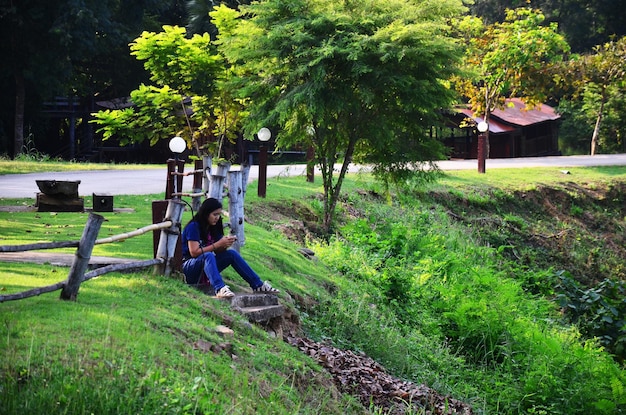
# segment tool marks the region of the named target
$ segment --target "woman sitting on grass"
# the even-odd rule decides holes
[[[235,295],[224,282],[220,272],[226,268],[232,265],[235,270],[250,286],[254,292],[260,292],[275,293],[280,292],[267,282],[263,282],[260,278],[251,268],[238,252],[230,248],[236,240],[236,235],[223,236],[222,205],[216,198],[209,198],[204,201],[196,214],[185,227],[182,234],[183,271],[186,283],[195,285],[199,283],[203,272],[207,277],[218,298],[229,298]]]

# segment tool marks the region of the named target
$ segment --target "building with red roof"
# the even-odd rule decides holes
[[[493,110],[489,122],[489,158],[502,158],[559,155],[558,140],[558,130],[560,117],[551,106],[543,104],[534,108],[528,108],[522,100],[518,98],[507,99],[505,108]],[[476,116],[469,108],[460,108],[455,112],[447,117],[446,127],[437,131],[437,136],[441,138],[451,150],[450,157],[468,159],[477,158],[477,143],[478,133],[475,126],[484,119]]]

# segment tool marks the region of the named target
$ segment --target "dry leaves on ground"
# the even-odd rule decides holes
[[[365,355],[343,350],[307,339],[296,337],[287,337],[288,342],[306,354],[310,356],[330,372],[338,388],[343,392],[358,396],[364,406],[368,407],[372,404],[390,415],[402,415],[406,413],[443,414],[458,414],[471,415],[472,411],[470,406],[460,401],[441,395],[424,385],[417,385],[394,377],[385,372],[384,367]]]

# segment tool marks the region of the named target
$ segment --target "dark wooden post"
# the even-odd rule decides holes
[[[172,198],[172,194],[174,191],[174,174],[176,167],[176,160],[172,159],[167,159],[167,175],[166,182],[165,199],[168,200]]]
[[[486,159],[486,137],[485,133],[479,133],[478,137],[477,148],[478,169],[478,173],[485,173]]]
[[[59,298],[66,300],[76,300],[81,282],[82,282],[85,272],[88,266],[92,251],[100,229],[104,219],[101,215],[90,213],[78,246],[76,251],[74,260],[71,266],[67,280]]]
[[[185,166],[185,162],[184,160],[176,159],[176,170],[178,174],[176,176],[176,192],[178,193],[182,193],[183,189],[183,180],[184,176],[183,175]],[[180,198],[180,195],[176,197]]]
[[[203,160],[195,160],[194,165],[193,184],[192,193],[196,194],[202,192],[203,188]],[[198,196],[194,196],[192,199],[192,209],[197,212],[202,202],[202,198]]]
[[[258,185],[257,196],[262,198],[266,198],[267,177],[267,173],[268,155],[267,146],[263,141],[259,148],[259,164],[258,181]]]
[[[165,260],[162,264],[155,265],[155,272],[168,276],[172,274],[172,269],[175,267],[174,260],[176,250],[181,229],[181,222],[185,206],[183,202],[178,199],[170,199],[165,216],[165,221],[172,221],[172,226],[161,231],[156,257]]]

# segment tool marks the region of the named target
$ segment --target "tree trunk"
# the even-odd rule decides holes
[[[603,100],[602,98],[601,105],[600,110],[599,110],[594,129],[591,140],[590,153],[591,156],[595,155],[597,144],[599,132],[599,130],[603,116],[603,110],[605,102],[604,98]]]
[[[25,81],[22,73],[17,73],[15,77],[16,88],[15,103],[14,132],[14,149],[13,153],[15,158],[23,152],[24,142],[24,119],[25,97]]]
[[[357,139],[351,136],[348,144],[341,169],[335,185],[332,184],[332,173],[330,174],[328,190],[329,189],[328,195],[325,198],[327,202],[325,205],[324,220],[324,229],[327,234],[329,234],[332,228],[335,209],[340,193],[343,181],[347,172],[353,156]],[[330,171],[334,170],[334,166],[330,166]]]

